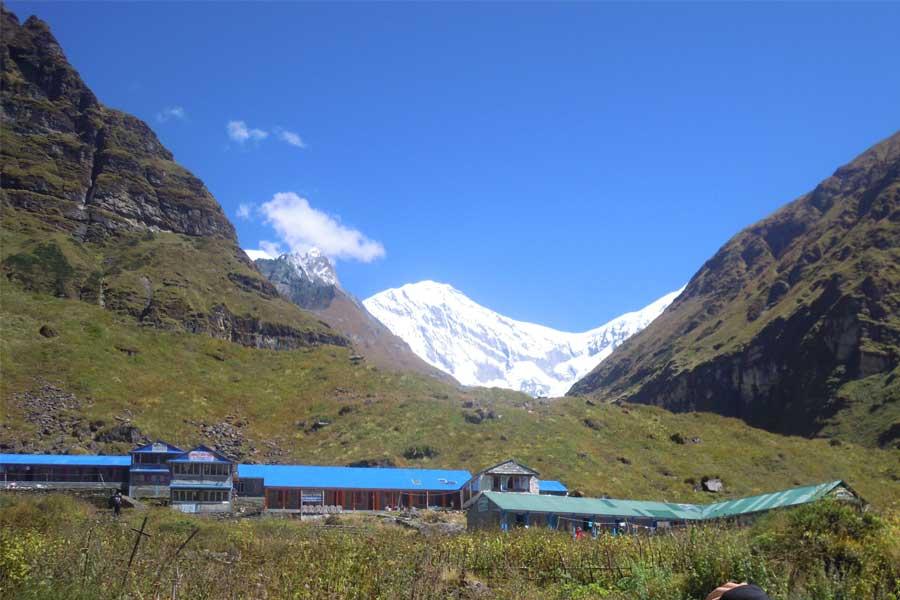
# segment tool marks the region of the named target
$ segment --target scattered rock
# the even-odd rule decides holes
[[[684,437],[680,432],[676,432],[670,436],[670,440],[675,443],[681,445],[685,445],[686,441]]]
[[[140,350],[133,348],[117,345],[116,344],[116,349],[128,356],[134,356],[138,354]]]
[[[118,442],[123,442],[135,444],[142,440],[144,437],[139,428],[131,424],[122,423],[96,434],[94,439],[99,442],[109,443]]]
[[[330,425],[332,423],[328,420],[323,418],[316,418],[318,419],[313,419],[312,423],[304,430],[308,433],[314,433]]]
[[[247,456],[246,442],[242,432],[237,424],[226,421],[214,424],[202,423],[193,423],[197,426],[207,445],[233,459],[240,459]],[[237,420],[232,415],[231,420]]]
[[[479,424],[486,420],[501,419],[503,416],[490,409],[486,410],[480,406],[471,411],[464,411],[463,415],[466,422],[474,424]]]
[[[51,327],[47,325],[43,325],[39,331],[40,335],[46,338],[53,338],[58,336],[58,332]]]
[[[338,414],[339,416],[343,416],[352,412],[353,412],[354,408],[352,406],[346,405],[339,409]]]
[[[412,446],[403,451],[403,457],[412,460],[418,460],[426,458],[434,458],[440,454],[438,450],[430,446]]]
[[[701,479],[701,489],[706,492],[713,493],[719,493],[724,491],[724,485],[721,479],[717,478],[711,478],[705,477]]]
[[[702,441],[703,440],[699,437],[695,437],[697,436],[690,438],[691,443],[696,444],[700,444]]]
[[[587,406],[590,406],[595,407],[597,404],[592,400],[589,399],[585,402]]]
[[[604,425],[598,421],[590,418],[585,418],[582,423],[589,428],[595,430],[600,430],[604,428]]]
[[[621,463],[625,465],[630,465],[632,464],[630,460],[630,459],[621,456],[616,459]]]
[[[482,415],[476,412],[463,412],[464,420],[468,423],[474,424],[478,424],[482,423],[484,419]]]
[[[389,458],[380,458],[376,459],[363,459],[349,463],[345,466],[351,467],[366,468],[389,468],[396,467],[395,462]]]

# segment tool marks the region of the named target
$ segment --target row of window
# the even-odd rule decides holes
[[[139,485],[168,485],[169,481],[169,477],[168,474],[133,474],[130,478],[130,482],[132,486]]]
[[[223,477],[231,474],[231,465],[220,463],[170,463],[173,475],[206,475],[219,476]]]
[[[165,463],[172,455],[165,453],[134,453],[132,456],[132,464],[151,464],[156,465]]]
[[[172,490],[172,502],[225,502],[229,500],[229,496],[227,491],[211,490]]]

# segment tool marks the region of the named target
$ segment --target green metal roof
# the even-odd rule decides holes
[[[838,480],[817,485],[807,486],[732,500],[719,502],[703,506],[703,518],[709,519],[736,516],[812,502],[821,498],[839,486],[844,485],[843,481]]]
[[[508,511],[541,512],[547,513],[646,518],[665,520],[694,520],[702,518],[702,511],[697,505],[643,501],[568,497],[519,493],[497,492],[485,491],[484,495],[501,509]]]
[[[840,485],[846,485],[841,480],[705,505],[628,500],[569,497],[535,494],[486,491],[482,494],[503,511],[588,515],[597,516],[650,518],[660,520],[706,520],[747,514],[811,502],[824,496]]]

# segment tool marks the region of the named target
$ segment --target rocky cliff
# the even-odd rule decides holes
[[[305,253],[294,253],[284,254],[274,259],[256,259],[255,264],[280,294],[300,307],[310,311],[352,342],[354,349],[371,364],[388,369],[417,372],[452,383],[456,383],[452,376],[430,365],[415,354],[406,342],[394,334],[367,310],[363,303],[341,288],[333,263],[317,249],[313,248]]]
[[[46,24],[32,16],[21,25],[15,15],[2,8],[2,118],[0,196],[2,215],[2,272],[7,279],[33,291],[80,299],[135,317],[143,324],[207,334],[251,346],[281,349],[320,343],[347,344],[347,340],[316,318],[284,301],[238,248],[234,228],[202,182],[178,164],[145,122],[101,104],[70,63]]]
[[[683,294],[651,325],[633,338],[571,389],[570,394],[591,394],[663,406],[676,411],[703,410],[736,417],[772,431],[805,435],[839,435],[871,443],[890,444],[900,435],[900,160],[900,132],[879,143],[836,172],[810,192],[732,238],[694,275]]]

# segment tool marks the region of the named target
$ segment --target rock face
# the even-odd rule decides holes
[[[340,288],[334,266],[318,249],[314,248],[305,253],[294,253],[284,254],[274,259],[258,259],[254,261],[257,268],[274,286],[280,294],[302,308],[309,309],[324,309],[330,306]]]
[[[30,290],[95,303],[155,327],[197,332],[251,346],[280,349],[323,343],[347,345],[347,340],[314,318],[279,298],[276,290],[255,270],[237,244],[234,228],[202,182],[178,164],[146,123],[128,114],[103,106],[71,65],[46,24],[33,16],[20,25],[16,16],[0,6],[2,42],[2,174],[0,194],[4,240],[1,269],[7,279]]]
[[[280,294],[300,307],[312,312],[336,331],[350,340],[357,351],[370,363],[383,368],[398,370],[410,370],[452,382],[452,377],[429,365],[413,353],[408,344],[394,334],[371,314],[361,302],[341,288],[332,262],[317,249],[313,248],[305,253],[284,254],[274,259],[256,259],[255,264]]]
[[[782,433],[808,435],[840,435],[863,442],[891,444],[900,421],[900,321],[896,320],[900,310],[900,136],[899,132],[865,152],[808,193],[733,237],[692,277],[686,291],[655,321],[570,389],[570,394],[590,394],[660,405],[675,411],[711,411],[740,418],[755,426]]]
[[[12,13],[3,10],[3,101],[4,121],[3,154],[4,162],[3,185],[8,203],[36,214],[83,239],[100,239],[123,229],[167,231],[192,235],[213,235],[235,240],[235,230],[202,182],[176,163],[147,124],[130,115],[103,106],[72,67],[46,24],[32,16],[21,27]]]

